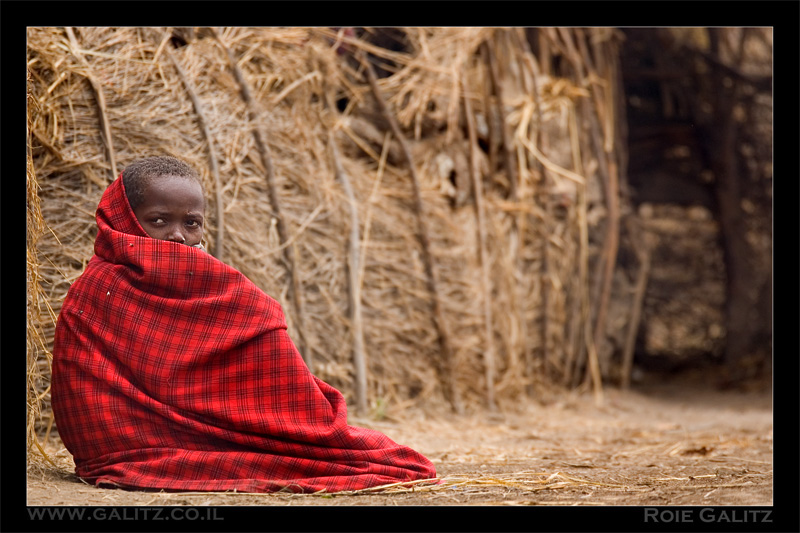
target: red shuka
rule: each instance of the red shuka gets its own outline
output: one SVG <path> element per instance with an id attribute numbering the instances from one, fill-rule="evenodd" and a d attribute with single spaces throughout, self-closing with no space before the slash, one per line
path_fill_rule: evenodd
<path id="1" fill-rule="evenodd" d="M 283 490 L 303 492 L 355 490 L 390 483 L 435 478 L 435 467 L 426 457 L 376 431 L 348 425 L 345 401 L 340 392 L 311 374 L 291 340 L 280 305 L 239 272 L 199 249 L 148 237 L 136 219 L 119 177 L 106 189 L 96 212 L 98 231 L 93 258 L 69 290 L 58 319 L 53 353 L 52 404 L 60 436 L 75 461 L 77 475 L 98 486 L 148 490 L 269 492 Z"/>

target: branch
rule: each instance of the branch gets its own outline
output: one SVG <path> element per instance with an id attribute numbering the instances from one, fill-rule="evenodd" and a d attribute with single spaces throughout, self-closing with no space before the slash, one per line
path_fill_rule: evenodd
<path id="1" fill-rule="evenodd" d="M 489 262 L 486 247 L 486 233 L 485 210 L 483 203 L 482 180 L 476 165 L 476 154 L 477 138 L 475 120 L 469 98 L 466 92 L 467 84 L 462 70 L 461 83 L 463 94 L 463 100 L 469 139 L 469 173 L 472 179 L 475 198 L 475 211 L 477 222 L 477 233 L 479 253 L 479 258 L 481 266 L 481 283 L 483 292 L 484 324 L 486 339 L 486 348 L 483 355 L 485 368 L 485 374 L 487 393 L 487 406 L 492 411 L 496 410 L 494 385 L 495 375 L 495 358 L 494 335 L 492 324 L 491 297 L 491 284 L 489 276 Z"/>
<path id="2" fill-rule="evenodd" d="M 433 317 L 434 325 L 438 334 L 438 342 L 443 360 L 439 373 L 445 389 L 445 394 L 454 411 L 460 414 L 463 410 L 456 385 L 454 363 L 454 358 L 450 344 L 437 287 L 434 267 L 430 249 L 430 243 L 424 219 L 424 211 L 420 191 L 419 181 L 409 147 L 395 118 L 389 110 L 378 86 L 375 73 L 363 50 L 358 50 L 357 57 L 365 69 L 370 86 L 380 110 L 390 125 L 392 131 L 399 143 L 411 175 L 414 201 L 413 205 L 417 221 L 417 237 L 422 249 L 422 254 L 428 289 L 432 297 Z"/>
<path id="3" fill-rule="evenodd" d="M 350 180 L 342 165 L 334 136 L 331 132 L 329 136 L 329 143 L 332 154 L 336 179 L 341 183 L 348 200 L 351 218 L 351 227 L 349 243 L 349 286 L 351 301 L 351 317 L 353 332 L 353 357 L 356 376 L 356 411 L 361 417 L 367 414 L 367 374 L 359 277 L 360 269 L 360 243 L 359 222 L 356 199 Z"/>
<path id="4" fill-rule="evenodd" d="M 224 251 L 224 209 L 218 163 L 214 140 L 213 141 L 203 107 L 190 80 L 179 62 L 166 46 L 163 51 L 172 62 L 192 102 L 200 126 L 208 147 L 209 157 L 214 185 L 217 223 L 217 231 L 213 255 L 222 262 Z"/>
<path id="5" fill-rule="evenodd" d="M 226 53 L 233 73 L 240 87 L 241 95 L 247 107 L 249 118 L 252 124 L 252 133 L 263 165 L 266 171 L 266 180 L 270 205 L 273 212 L 279 239 L 281 246 L 289 242 L 284 220 L 281 215 L 279 201 L 270 149 L 264 141 L 259 124 L 259 114 L 248 84 L 231 51 L 221 40 L 215 30 L 210 28 L 214 38 Z M 306 350 L 306 346 L 300 297 L 300 285 L 295 266 L 295 247 L 291 245 L 284 248 L 283 253 L 283 261 L 289 281 L 289 298 L 293 307 L 295 326 L 300 338 L 298 348 L 309 369 L 313 372 L 312 356 L 310 349 Z"/>
<path id="6" fill-rule="evenodd" d="M 118 176 L 109 122 L 107 118 L 105 99 L 100 85 L 92 74 L 90 66 L 84 57 L 71 27 L 64 27 L 70 42 L 71 52 L 85 68 L 86 72 L 85 76 L 88 80 L 93 90 L 98 108 L 98 116 L 101 127 L 102 135 L 106 145 L 112 175 L 111 182 Z"/>

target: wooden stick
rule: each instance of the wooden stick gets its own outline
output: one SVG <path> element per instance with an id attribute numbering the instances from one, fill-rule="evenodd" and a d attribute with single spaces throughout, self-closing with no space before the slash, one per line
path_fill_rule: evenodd
<path id="1" fill-rule="evenodd" d="M 284 219 L 281 215 L 278 193 L 275 183 L 275 174 L 269 147 L 264 140 L 259 123 L 259 114 L 248 84 L 231 51 L 222 41 L 214 29 L 209 28 L 215 39 L 226 53 L 235 78 L 240 88 L 241 95 L 246 105 L 250 121 L 252 125 L 252 133 L 263 165 L 266 171 L 266 181 L 268 192 L 268 197 L 276 225 L 279 239 L 281 246 L 289 241 Z M 283 249 L 283 261 L 287 275 L 289 279 L 288 296 L 293 308 L 294 323 L 298 336 L 297 347 L 309 369 L 313 372 L 313 357 L 305 339 L 300 294 L 300 286 L 298 273 L 295 267 L 295 245 L 291 244 Z"/>
<path id="2" fill-rule="evenodd" d="M 633 236 L 638 233 L 638 228 L 634 227 L 634 223 L 629 216 L 628 221 L 629 233 L 631 234 L 640 264 L 633 298 L 631 316 L 629 320 L 623 355 L 620 386 L 627 390 L 630 386 L 635 344 L 649 275 L 651 260 L 650 250 L 645 240 L 640 241 Z"/>
<path id="3" fill-rule="evenodd" d="M 351 221 L 350 236 L 348 245 L 349 253 L 349 261 L 348 270 L 351 305 L 351 316 L 353 339 L 353 359 L 356 376 L 356 411 L 359 416 L 366 415 L 368 402 L 366 357 L 365 351 L 360 286 L 359 280 L 360 268 L 360 236 L 357 203 L 349 178 L 342 165 L 334 136 L 331 132 L 329 136 L 329 145 L 331 149 L 336 177 L 341 184 L 347 197 L 350 210 Z"/>
<path id="4" fill-rule="evenodd" d="M 551 381 L 550 368 L 548 364 L 548 341 L 551 279 L 550 274 L 550 252 L 549 248 L 552 213 L 550 198 L 551 180 L 547 169 L 543 163 L 543 158 L 534 158 L 537 167 L 541 174 L 541 181 L 539 195 L 542 212 L 540 243 L 541 262 L 540 267 L 541 299 L 540 346 L 541 373 L 545 380 Z M 536 121 L 535 126 L 540 133 L 535 136 L 534 145 L 542 154 L 550 148 L 549 138 L 543 128 L 543 121 L 540 102 L 538 96 L 538 88 L 535 81 L 535 76 L 532 76 L 534 85 L 533 93 L 536 104 Z"/>
<path id="5" fill-rule="evenodd" d="M 106 146 L 109 163 L 111 167 L 111 181 L 117 178 L 118 174 L 115 159 L 115 155 L 109 122 L 107 116 L 105 99 L 102 88 L 91 72 L 91 68 L 89 64 L 83 56 L 79 45 L 71 27 L 64 27 L 70 42 L 71 52 L 86 69 L 85 77 L 89 81 L 95 96 L 98 109 L 98 119 L 100 123 L 103 139 Z"/>
<path id="6" fill-rule="evenodd" d="M 543 215 L 542 226 L 544 235 L 541 241 L 541 277 L 542 303 L 542 315 L 540 335 L 542 352 L 541 359 L 543 365 L 542 372 L 545 378 L 549 378 L 549 368 L 547 364 L 548 347 L 547 343 L 549 327 L 550 291 L 551 284 L 549 266 L 550 261 L 549 252 L 549 245 L 550 237 L 548 231 L 552 218 L 550 203 L 550 195 L 551 181 L 548 171 L 540 158 L 534 158 L 542 177 L 541 186 L 542 191 L 540 195 Z M 550 149 L 549 139 L 543 128 L 542 106 L 540 101 L 535 67 L 527 40 L 521 38 L 517 35 L 518 41 L 523 43 L 523 48 L 530 55 L 524 56 L 530 72 L 533 87 L 531 92 L 536 106 L 536 129 L 541 133 L 535 137 L 534 146 L 542 153 Z"/>
<path id="7" fill-rule="evenodd" d="M 601 98 L 594 89 L 591 92 L 595 100 L 595 109 L 603 127 L 603 152 L 606 157 L 607 172 L 606 177 L 606 187 L 607 223 L 603 251 L 603 273 L 600 298 L 598 305 L 594 332 L 595 346 L 599 346 L 605 332 L 606 320 L 619 244 L 620 220 L 619 197 L 619 179 L 614 127 L 615 107 L 611 93 L 613 89 L 613 73 L 608 72 L 612 68 L 606 65 L 605 72 L 608 85 L 603 89 L 605 98 Z M 591 59 L 583 39 L 579 39 L 579 44 L 585 63 L 589 69 L 589 76 L 596 75 L 593 71 Z M 603 58 L 602 51 L 597 57 Z"/>
<path id="8" fill-rule="evenodd" d="M 491 284 L 489 276 L 489 261 L 486 246 L 486 231 L 485 208 L 483 204 L 482 179 L 477 168 L 476 153 L 477 139 L 475 121 L 467 90 L 467 85 L 463 70 L 461 76 L 461 81 L 469 142 L 469 173 L 472 179 L 475 201 L 475 212 L 478 229 L 477 233 L 483 297 L 484 323 L 486 342 L 486 348 L 483 354 L 485 370 L 487 406 L 491 412 L 496 410 L 494 385 L 495 377 L 495 357 L 494 336 L 491 303 Z"/>
<path id="9" fill-rule="evenodd" d="M 586 182 L 578 184 L 576 188 L 580 247 L 579 248 L 578 275 L 580 295 L 580 306 L 579 323 L 584 327 L 590 323 L 590 309 L 588 271 L 588 260 L 589 252 L 587 210 L 588 212 Z M 583 175 L 584 169 L 578 140 L 579 136 L 579 127 L 574 106 L 570 112 L 570 135 L 573 147 L 573 164 L 577 173 Z M 570 383 L 577 374 L 577 369 L 582 363 L 582 357 L 585 353 L 586 347 L 583 343 L 576 343 L 572 352 L 572 366 L 568 368 L 567 379 L 566 383 Z M 580 331 L 580 327 L 575 331 Z"/>
<path id="10" fill-rule="evenodd" d="M 335 129 L 329 131 L 329 145 L 333 161 L 335 176 L 342 186 L 347 197 L 350 210 L 351 221 L 350 236 L 348 244 L 348 281 L 350 297 L 350 313 L 353 341 L 353 361 L 356 377 L 356 415 L 366 417 L 368 404 L 367 369 L 362 310 L 361 291 L 364 262 L 362 258 L 362 245 L 357 201 L 349 177 L 342 164 L 339 150 L 336 142 Z M 325 87 L 323 91 L 325 100 L 329 110 L 335 113 L 336 107 L 330 90 Z M 319 113 L 320 123 L 324 123 L 320 111 Z M 368 232 L 368 222 L 365 232 Z"/>
<path id="11" fill-rule="evenodd" d="M 503 160 L 509 179 L 509 199 L 514 202 L 520 201 L 519 180 L 514 153 L 506 126 L 506 116 L 503 103 L 503 94 L 498 67 L 494 57 L 494 48 L 488 40 L 481 44 L 481 51 L 484 57 L 488 68 L 490 81 L 495 94 L 495 109 L 499 119 L 500 140 L 503 150 Z M 517 317 L 521 339 L 519 355 L 523 362 L 525 372 L 528 382 L 526 389 L 529 394 L 533 393 L 534 372 L 533 355 L 527 344 L 528 330 L 522 303 L 525 299 L 523 283 L 517 283 L 512 291 L 513 309 Z M 524 270 L 520 251 L 523 245 L 525 230 L 524 216 L 522 211 L 517 211 L 511 218 L 512 226 L 509 238 L 510 245 L 515 247 L 517 254 L 514 260 L 514 265 L 522 280 Z"/>
<path id="12" fill-rule="evenodd" d="M 192 83 L 179 62 L 169 50 L 168 45 L 162 49 L 174 66 L 192 102 L 198 121 L 201 130 L 208 146 L 208 152 L 215 192 L 215 200 L 217 224 L 217 229 L 213 254 L 220 261 L 224 261 L 224 240 L 225 234 L 224 207 L 222 197 L 222 189 L 215 143 L 210 131 L 204 109 L 197 95 Z"/>
<path id="13" fill-rule="evenodd" d="M 533 145 L 538 148 L 541 138 L 539 134 L 543 123 L 536 76 L 537 70 L 533 61 L 533 54 L 525 38 L 519 36 L 516 32 L 511 34 L 516 38 L 516 44 L 522 51 L 523 62 L 529 69 L 532 82 L 530 90 L 525 83 L 525 91 L 532 94 L 537 113 L 535 123 L 528 126 L 533 138 Z M 526 388 L 528 395 L 533 395 L 535 391 L 534 382 L 536 377 L 534 355 L 532 347 L 525 346 L 523 353 L 523 358 L 525 362 L 525 371 L 529 380 Z M 524 219 L 520 217 L 518 221 L 520 248 L 524 241 L 525 227 L 522 223 Z M 533 163 L 536 169 L 544 176 L 545 170 L 543 164 L 538 158 L 534 158 Z M 523 339 L 527 339 L 527 325 L 524 319 L 524 313 L 521 312 L 523 318 L 521 332 Z M 518 270 L 522 275 L 523 267 L 521 258 L 518 262 Z M 546 343 L 543 334 L 540 341 L 543 350 Z M 543 293 L 543 308 L 547 309 L 546 297 Z M 524 295 L 520 294 L 520 300 L 524 302 Z M 544 215 L 545 221 L 549 218 L 546 213 Z M 546 329 L 542 327 L 540 334 Z M 522 81 L 526 80 L 523 74 Z"/>
<path id="14" fill-rule="evenodd" d="M 413 203 L 417 224 L 417 238 L 420 243 L 428 290 L 431 296 L 433 320 L 437 333 L 437 339 L 442 357 L 439 366 L 440 379 L 444 388 L 444 393 L 453 410 L 458 413 L 462 413 L 463 409 L 455 379 L 454 357 L 452 351 L 440 299 L 437 288 L 436 274 L 430 249 L 430 242 L 424 218 L 424 208 L 421 197 L 419 181 L 409 147 L 395 118 L 389 110 L 378 85 L 374 71 L 363 50 L 359 49 L 356 56 L 365 69 L 371 89 L 380 110 L 388 122 L 395 137 L 399 142 L 412 179 Z"/>
<path id="15" fill-rule="evenodd" d="M 489 41 L 484 41 L 481 46 L 483 47 L 496 97 L 496 107 L 500 121 L 500 131 L 503 148 L 504 163 L 509 181 L 509 198 L 515 201 L 517 196 L 518 180 L 511 144 L 507 131 L 505 117 L 505 112 L 503 108 L 503 93 L 499 78 L 499 71 L 494 56 L 493 47 Z"/>
<path id="16" fill-rule="evenodd" d="M 606 183 L 605 191 L 608 214 L 607 228 L 602 248 L 603 254 L 598 265 L 599 286 L 601 294 L 597 308 L 594 331 L 590 333 L 589 320 L 586 327 L 587 339 L 588 366 L 586 373 L 586 380 L 591 379 L 596 403 L 601 403 L 603 398 L 602 377 L 597 350 L 601 337 L 605 329 L 605 316 L 609 300 L 618 243 L 618 213 L 615 163 L 607 156 L 608 140 L 605 136 L 601 145 L 598 138 L 596 113 L 603 116 L 602 101 L 591 90 L 596 102 L 594 112 L 589 112 L 592 136 L 599 161 L 599 170 Z M 579 79 L 583 80 L 585 76 L 584 65 L 591 66 L 591 60 L 588 56 L 582 38 L 578 40 L 578 45 L 583 53 L 583 63 L 572 39 L 572 34 L 565 29 L 559 29 L 566 48 L 567 57 L 571 61 Z"/>
<path id="17" fill-rule="evenodd" d="M 489 150 L 488 155 L 490 175 L 494 173 L 498 163 L 498 143 L 494 141 L 500 136 L 496 130 L 496 124 L 493 115 L 492 95 L 493 91 L 491 79 L 491 76 L 482 76 L 483 86 L 483 102 L 484 112 L 486 117 L 488 145 Z M 481 51 L 488 65 L 487 48 L 482 46 Z"/>

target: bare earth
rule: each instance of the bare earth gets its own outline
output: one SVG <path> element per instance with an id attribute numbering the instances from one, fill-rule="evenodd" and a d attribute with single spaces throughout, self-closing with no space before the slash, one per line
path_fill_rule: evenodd
<path id="1" fill-rule="evenodd" d="M 404 412 L 400 416 L 379 421 L 350 418 L 350 423 L 380 430 L 398 442 L 408 445 L 428 456 L 437 466 L 441 483 L 334 494 L 155 493 L 100 489 L 87 485 L 73 475 L 70 455 L 54 442 L 47 449 L 59 467 L 35 464 L 28 468 L 27 502 L 29 506 L 401 506 L 575 505 L 584 506 L 717 506 L 728 505 L 769 506 L 773 504 L 772 390 L 764 386 L 742 391 L 719 391 L 696 379 L 667 383 L 655 381 L 628 391 L 605 389 L 603 404 L 596 404 L 590 394 L 561 395 L 548 402 L 535 403 L 517 412 L 499 414 L 479 413 L 461 417 Z"/>

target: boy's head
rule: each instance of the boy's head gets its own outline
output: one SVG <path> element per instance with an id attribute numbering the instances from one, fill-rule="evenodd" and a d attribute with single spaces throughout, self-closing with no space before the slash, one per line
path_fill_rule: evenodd
<path id="1" fill-rule="evenodd" d="M 159 156 L 137 160 L 123 170 L 122 174 L 123 184 L 131 207 L 141 226 L 150 237 L 161 240 L 167 240 L 194 246 L 199 245 L 202 238 L 205 209 L 205 200 L 202 184 L 199 176 L 191 167 L 179 160 L 168 156 Z"/>

